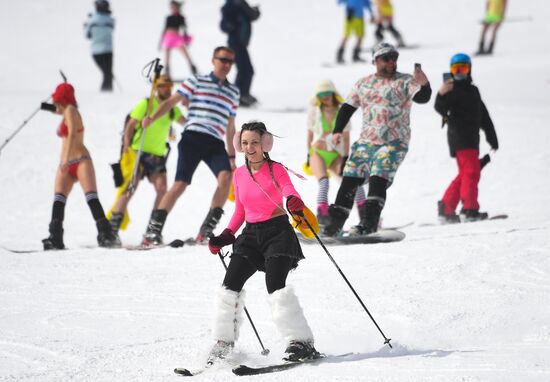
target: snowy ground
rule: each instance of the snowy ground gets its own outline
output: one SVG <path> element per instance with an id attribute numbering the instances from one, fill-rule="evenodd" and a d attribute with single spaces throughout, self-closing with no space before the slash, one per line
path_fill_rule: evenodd
<path id="1" fill-rule="evenodd" d="M 447 227 L 420 227 L 422 223 L 435 222 L 435 204 L 456 170 L 432 104 L 413 107 L 411 149 L 389 193 L 383 216 L 386 226 L 416 223 L 404 229 L 408 237 L 400 243 L 329 249 L 395 348 L 391 352 L 320 247 L 305 246 L 306 259 L 290 277 L 316 336 L 318 350 L 331 354 L 354 352 L 349 358 L 262 377 L 263 380 L 476 381 L 550 381 L 550 236 L 549 151 L 550 57 L 550 7 L 545 0 L 512 1 L 493 57 L 474 58 L 473 74 L 496 125 L 501 147 L 483 173 L 480 190 L 482 208 L 492 213 L 509 213 L 510 219 Z M 17 254 L 0 249 L 0 380 L 64 381 L 175 380 L 172 370 L 175 366 L 199 367 L 210 345 L 211 299 L 224 274 L 221 263 L 204 248 L 162 249 L 146 252 L 86 248 L 95 244 L 95 228 L 81 191 L 76 185 L 66 210 L 66 252 Z M 93 156 L 101 201 L 108 210 L 115 192 L 108 164 L 117 159 L 120 129 L 126 113 L 149 89 L 140 76 L 141 67 L 153 58 L 166 8 L 148 0 L 112 1 L 116 21 L 115 73 L 122 89 L 108 95 L 98 93 L 99 77 L 81 30 L 92 2 L 20 0 L 0 3 L 2 17 L 0 92 L 0 138 L 3 142 L 51 92 L 60 79 L 57 71 L 61 67 L 75 86 L 86 129 L 86 142 Z M 340 37 L 343 12 L 334 2 L 261 1 L 262 17 L 255 25 L 251 53 L 257 71 L 252 90 L 264 103 L 258 110 L 239 110 L 238 124 L 253 119 L 263 120 L 278 136 L 273 157 L 298 170 L 305 157 L 305 114 L 267 112 L 272 108 L 305 107 L 317 80 L 330 77 L 344 95 L 357 78 L 374 70 L 369 64 L 327 69 L 320 64 L 332 61 Z M 60 142 L 54 132 L 60 117 L 41 112 L 0 153 L 0 248 L 38 249 L 47 233 Z M 485 2 L 466 0 L 457 5 L 447 0 L 394 0 L 397 26 L 410 44 L 420 44 L 418 49 L 401 51 L 399 70 L 410 73 L 414 62 L 421 62 L 436 91 L 452 53 L 475 51 Z M 262 275 L 256 275 L 247 283 L 249 311 L 271 356 L 263 358 L 251 328 L 245 323 L 231 363 L 261 364 L 278 359 L 285 348 L 271 321 Z M 194 236 L 207 209 L 215 184 L 206 167 L 201 166 L 191 187 L 170 216 L 164 232 L 167 239 Z M 212 48 L 226 41 L 217 28 L 221 0 L 187 3 L 184 9 L 196 42 L 191 52 L 201 70 L 207 71 Z M 132 225 L 120 236 L 127 245 L 139 242 L 151 209 L 153 190 L 144 183 L 130 206 Z M 316 183 L 294 181 L 308 204 L 314 206 Z M 234 377 L 226 366 L 196 378 L 223 381 Z M 181 57 L 174 58 L 176 75 L 184 77 L 189 73 Z M 176 155 L 171 156 L 169 170 L 173 175 Z M 222 227 L 233 211 L 229 203 Z M 366 47 L 372 44 L 370 24 Z M 361 120 L 354 116 L 355 134 Z"/>

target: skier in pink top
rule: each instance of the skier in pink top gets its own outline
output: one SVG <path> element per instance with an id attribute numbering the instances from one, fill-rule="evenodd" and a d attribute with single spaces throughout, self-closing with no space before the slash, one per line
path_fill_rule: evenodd
<path id="1" fill-rule="evenodd" d="M 261 121 L 243 124 L 241 132 L 237 132 L 233 141 L 236 151 L 245 153 L 245 165 L 235 169 L 233 181 L 235 196 L 235 211 L 227 228 L 218 236 L 210 237 L 209 248 L 213 254 L 217 254 L 223 246 L 233 244 L 233 253 L 222 286 L 218 292 L 213 333 L 216 343 L 211 351 L 209 361 L 224 358 L 230 353 L 238 336 L 244 308 L 244 283 L 257 271 L 265 272 L 265 280 L 271 306 L 273 319 L 279 331 L 289 343 L 285 351 L 285 359 L 294 361 L 319 357 L 319 353 L 315 350 L 313 335 L 292 288 L 286 285 L 286 279 L 289 271 L 295 268 L 300 260 L 304 258 L 300 245 L 283 205 L 283 197 L 286 197 L 286 208 L 293 214 L 300 214 L 305 207 L 303 202 L 294 187 L 284 166 L 270 159 L 269 152 L 273 143 L 273 137 Z M 246 220 L 246 225 L 241 234 L 235 239 L 235 234 Z"/>

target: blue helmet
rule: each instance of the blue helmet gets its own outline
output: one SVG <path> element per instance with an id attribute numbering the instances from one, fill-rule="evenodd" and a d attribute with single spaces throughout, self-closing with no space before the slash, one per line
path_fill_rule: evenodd
<path id="1" fill-rule="evenodd" d="M 465 63 L 471 66 L 471 59 L 467 54 L 463 53 L 457 53 L 451 57 L 450 64 L 451 65 L 458 63 Z"/>

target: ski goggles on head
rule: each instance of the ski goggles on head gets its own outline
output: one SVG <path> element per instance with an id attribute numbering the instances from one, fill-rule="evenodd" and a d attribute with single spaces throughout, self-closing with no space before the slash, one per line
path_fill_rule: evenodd
<path id="1" fill-rule="evenodd" d="M 452 65 L 451 66 L 450 70 L 453 75 L 465 75 L 469 74 L 470 70 L 470 65 L 466 63 L 456 63 Z"/>
<path id="2" fill-rule="evenodd" d="M 333 91 L 325 91 L 317 93 L 317 97 L 321 98 L 326 97 L 330 97 L 334 94 Z"/>

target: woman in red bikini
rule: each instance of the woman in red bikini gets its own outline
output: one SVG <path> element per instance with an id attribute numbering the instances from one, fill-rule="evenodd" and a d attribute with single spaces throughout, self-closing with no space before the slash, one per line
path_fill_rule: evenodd
<path id="1" fill-rule="evenodd" d="M 63 119 L 57 131 L 58 136 L 62 139 L 61 161 L 56 173 L 55 186 L 55 194 L 52 213 L 52 217 L 49 227 L 50 236 L 43 240 L 44 250 L 61 249 L 65 248 L 63 241 L 63 223 L 66 200 L 75 182 L 80 182 L 98 229 L 98 234 L 97 238 L 99 246 L 106 247 L 113 247 L 120 246 L 120 240 L 112 231 L 109 223 L 105 217 L 104 211 L 98 198 L 94 168 L 89 152 L 83 143 L 84 129 L 81 117 L 77 107 L 73 86 L 67 83 L 59 84 L 52 96 L 57 113 L 62 115 Z"/>

